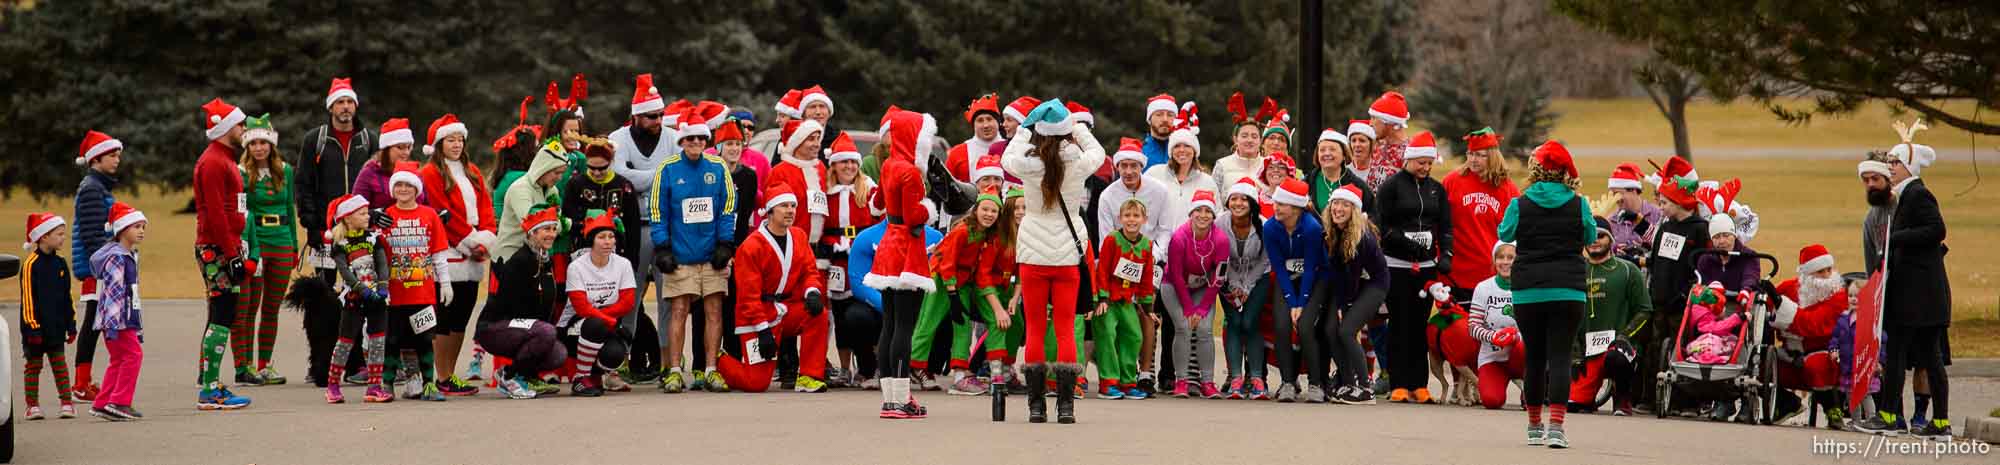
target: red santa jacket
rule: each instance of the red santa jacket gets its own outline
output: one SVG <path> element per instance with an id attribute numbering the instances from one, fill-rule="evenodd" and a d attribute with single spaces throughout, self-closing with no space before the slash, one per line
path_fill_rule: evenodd
<path id="1" fill-rule="evenodd" d="M 436 210 L 449 213 L 449 219 L 445 221 L 446 239 L 450 245 L 456 246 L 475 230 L 493 233 L 497 228 L 491 193 L 486 186 L 481 172 L 475 165 L 468 163 L 462 165 L 465 169 L 463 175 L 470 183 L 454 182 L 450 189 L 445 188 L 445 176 L 433 163 L 425 163 L 418 173 L 426 191 L 425 204 Z M 471 189 L 473 205 L 465 205 L 465 189 Z M 472 225 L 475 219 L 478 226 Z"/>
<path id="2" fill-rule="evenodd" d="M 937 245 L 936 251 L 931 257 L 930 265 L 934 276 L 952 288 L 967 288 L 974 284 L 979 269 L 988 265 L 980 261 L 992 241 L 990 234 L 983 233 L 975 238 L 967 222 L 958 222 Z"/>
<path id="3" fill-rule="evenodd" d="M 1779 284 L 1776 289 L 1784 296 L 1799 305 L 1791 316 L 1791 322 L 1785 333 L 1800 339 L 1793 342 L 1802 344 L 1801 350 L 1812 351 L 1825 349 L 1829 347 L 1833 331 L 1841 315 L 1847 307 L 1848 303 L 1847 293 L 1844 286 L 1815 302 L 1807 302 L 1800 300 L 1800 284 L 1798 278 L 1792 278 Z M 1785 311 L 1781 308 L 1779 318 L 1783 320 Z"/>
<path id="4" fill-rule="evenodd" d="M 223 258 L 240 256 L 241 234 L 245 227 L 245 213 L 242 177 L 237 170 L 236 161 L 237 150 L 217 141 L 210 141 L 195 165 L 192 179 L 195 189 L 194 202 L 196 211 L 197 245 L 212 245 L 219 249 Z"/>
<path id="5" fill-rule="evenodd" d="M 814 265 L 813 253 L 802 228 L 792 227 L 784 237 L 773 236 L 766 227 L 760 226 L 735 252 L 733 267 L 737 294 L 734 334 L 747 334 L 775 327 L 791 312 L 804 312 L 804 297 L 808 290 L 820 291 L 824 300 L 824 277 Z"/>
<path id="6" fill-rule="evenodd" d="M 873 267 L 864 278 L 864 283 L 878 289 L 894 289 L 935 291 L 920 228 L 931 220 L 932 212 L 924 204 L 925 190 L 922 172 L 910 160 L 899 156 L 888 158 L 881 167 L 883 182 L 879 196 L 885 218 L 890 224 L 878 246 Z"/>
<path id="7" fill-rule="evenodd" d="M 1104 237 L 1092 274 L 1099 298 L 1113 303 L 1136 303 L 1142 305 L 1151 305 L 1155 296 L 1153 244 L 1149 238 L 1140 235 L 1137 242 L 1126 241 L 1123 231 L 1116 231 Z"/>
<path id="8" fill-rule="evenodd" d="M 827 190 L 829 202 L 829 211 L 824 225 L 825 229 L 821 237 L 821 243 L 831 245 L 835 251 L 845 251 L 850 248 L 853 237 L 862 230 L 872 226 L 881 220 L 871 207 L 869 199 L 857 194 L 853 185 L 830 185 Z M 833 260 L 844 267 L 845 260 L 844 255 Z M 876 195 L 871 191 L 870 196 Z"/>
<path id="9" fill-rule="evenodd" d="M 830 199 L 825 198 L 828 173 L 825 164 L 818 161 L 810 162 L 810 172 L 794 159 L 785 159 L 776 163 L 769 173 L 768 178 L 763 181 L 763 188 L 768 191 L 771 186 L 784 185 L 799 198 L 799 225 L 806 225 L 807 215 L 827 215 L 825 208 L 831 204 Z M 817 201 L 812 200 L 815 195 L 821 198 Z"/>

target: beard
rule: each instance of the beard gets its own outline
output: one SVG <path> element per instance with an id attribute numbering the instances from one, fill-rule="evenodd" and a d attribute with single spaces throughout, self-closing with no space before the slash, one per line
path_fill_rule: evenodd
<path id="1" fill-rule="evenodd" d="M 1586 248 L 1586 253 L 1593 262 L 1600 262 L 1607 259 L 1612 253 L 1612 248 L 1608 246 L 1602 247 L 1591 246 Z"/>
<path id="2" fill-rule="evenodd" d="M 1844 289 L 1845 283 L 1841 277 L 1835 276 L 1823 278 L 1811 275 L 1799 276 L 1799 285 L 1798 294 L 1800 298 L 1799 304 L 1803 306 L 1810 306 L 1823 302 L 1837 292 Z"/>
<path id="3" fill-rule="evenodd" d="M 1869 189 L 1866 194 L 1866 198 L 1869 205 L 1874 206 L 1887 206 L 1891 203 L 1893 194 L 1886 189 L 1876 190 L 1878 189 Z"/>

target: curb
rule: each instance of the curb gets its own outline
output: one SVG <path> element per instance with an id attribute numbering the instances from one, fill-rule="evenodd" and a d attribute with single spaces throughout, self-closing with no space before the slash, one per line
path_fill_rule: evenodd
<path id="1" fill-rule="evenodd" d="M 1965 426 L 1964 438 L 1980 440 L 1989 443 L 2000 443 L 2000 418 L 1988 417 L 1975 417 L 1970 419 Z"/>

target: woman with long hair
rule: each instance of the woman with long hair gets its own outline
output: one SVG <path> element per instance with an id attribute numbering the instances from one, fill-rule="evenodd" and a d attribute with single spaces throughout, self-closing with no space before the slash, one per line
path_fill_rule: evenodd
<path id="1" fill-rule="evenodd" d="M 292 191 L 293 171 L 277 150 L 278 134 L 270 124 L 269 115 L 246 119 L 244 151 L 239 164 L 243 179 L 246 220 L 243 239 L 249 248 L 244 255 L 259 260 L 257 275 L 246 279 L 238 298 L 231 343 L 237 369 L 235 380 L 238 384 L 253 385 L 285 384 L 286 378 L 270 367 L 277 332 L 278 314 L 292 272 L 298 261 L 295 227 L 297 215 Z"/>
<path id="2" fill-rule="evenodd" d="M 404 168 L 417 169 L 409 159 L 414 148 L 413 140 L 391 140 L 385 139 L 356 176 L 350 192 L 369 201 L 371 208 L 379 210 L 390 207 L 396 203 L 391 193 L 390 178 L 393 173 Z M 406 134 L 410 131 L 407 118 L 392 118 L 383 125 L 382 133 L 401 131 Z M 423 202 L 424 198 L 420 192 L 418 202 Z"/>
<path id="3" fill-rule="evenodd" d="M 1362 348 L 1358 339 L 1361 329 L 1376 316 L 1389 288 L 1388 271 L 1375 229 L 1364 210 L 1366 192 L 1357 184 L 1347 184 L 1329 193 L 1325 210 L 1328 257 L 1329 308 L 1323 311 L 1328 318 L 1336 318 L 1324 325 L 1325 340 L 1331 344 L 1329 351 L 1337 366 L 1329 401 L 1346 404 L 1371 404 L 1375 403 Z"/>
<path id="4" fill-rule="evenodd" d="M 1228 399 L 1266 400 L 1264 346 L 1258 326 L 1260 316 L 1270 309 L 1275 295 L 1271 290 L 1271 263 L 1265 252 L 1257 189 L 1252 179 L 1243 178 L 1230 186 L 1224 206 L 1229 218 L 1223 223 L 1230 246 L 1229 259 L 1224 269 L 1222 301 L 1223 307 L 1225 364 L 1228 370 Z"/>
<path id="5" fill-rule="evenodd" d="M 426 204 L 435 210 L 448 213 L 443 219 L 448 248 L 441 253 L 453 279 L 437 285 L 452 287 L 456 295 L 468 296 L 438 308 L 438 323 L 432 342 L 437 364 L 436 388 L 445 395 L 464 396 L 476 394 L 478 389 L 458 376 L 455 370 L 472 316 L 481 281 L 487 273 L 487 264 L 497 238 L 492 196 L 479 169 L 469 159 L 466 127 L 454 114 L 445 114 L 432 122 L 427 133 L 427 144 L 423 150 L 432 157 L 418 172 L 426 191 L 436 194 L 428 196 Z M 469 372 L 477 374 L 481 370 L 476 362 Z"/>
<path id="6" fill-rule="evenodd" d="M 1081 370 L 1073 336 L 1078 314 L 1092 309 L 1078 305 L 1078 293 L 1091 259 L 1082 246 L 1090 243 L 1078 209 L 1087 202 L 1084 178 L 1096 172 L 1106 159 L 1106 153 L 1087 126 L 1074 122 L 1060 100 L 1051 98 L 1029 113 L 1013 138 L 1026 143 L 1010 144 L 1002 156 L 1002 165 L 1028 185 L 1024 205 L 1027 210 L 1016 247 L 1026 324 L 1026 353 L 1029 414 L 1032 424 L 1047 421 L 1043 394 L 1045 377 L 1054 376 L 1057 386 L 1057 423 L 1075 423 L 1073 398 L 1076 380 Z M 1057 355 L 1053 369 L 1047 371 L 1044 345 L 1054 343 Z M 1044 334 L 1053 325 L 1056 341 L 1046 341 Z"/>
<path id="7" fill-rule="evenodd" d="M 1310 383 L 1311 390 L 1302 390 L 1297 383 L 1302 365 L 1316 377 L 1323 377 L 1324 355 L 1318 348 L 1319 307 L 1312 304 L 1324 294 L 1317 279 L 1326 266 L 1325 237 L 1319 219 L 1310 209 L 1309 189 L 1300 179 L 1284 179 L 1273 194 L 1274 216 L 1263 225 L 1266 252 L 1270 259 L 1285 310 L 1277 313 L 1272 317 L 1276 360 L 1281 374 L 1279 390 L 1276 396 L 1278 402 L 1324 402 L 1323 382 Z M 1296 336 L 1298 349 L 1292 348 Z"/>
<path id="8" fill-rule="evenodd" d="M 1561 144 L 1550 140 L 1535 150 L 1532 183 L 1523 196 L 1511 202 L 1498 229 L 1499 241 L 1518 244 L 1518 257 L 1513 264 L 1512 283 L 1514 316 L 1518 321 L 1526 359 L 1522 402 L 1529 416 L 1528 439 L 1530 445 L 1545 444 L 1552 448 L 1569 447 L 1563 427 L 1566 410 L 1566 390 L 1571 382 L 1571 346 L 1585 310 L 1587 265 L 1580 251 L 1594 240 L 1597 233 L 1588 200 L 1575 192 L 1578 173 L 1569 153 Z"/>
<path id="9" fill-rule="evenodd" d="M 1490 261 L 1490 252 L 1497 241 L 1494 232 L 1504 213 L 1504 206 L 1521 193 L 1509 176 L 1508 162 L 1499 150 L 1500 136 L 1491 127 L 1471 132 L 1463 138 L 1467 152 L 1463 164 L 1442 178 L 1452 219 L 1454 267 L 1450 271 L 1441 273 L 1440 280 L 1451 287 L 1451 300 L 1461 305 L 1469 304 L 1474 287 L 1494 274 Z"/>

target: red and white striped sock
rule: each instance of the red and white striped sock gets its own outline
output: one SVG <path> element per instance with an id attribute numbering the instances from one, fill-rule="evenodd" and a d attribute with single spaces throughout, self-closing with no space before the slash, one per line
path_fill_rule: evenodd
<path id="1" fill-rule="evenodd" d="M 1543 406 L 1537 405 L 1526 405 L 1525 407 L 1528 414 L 1530 426 L 1542 425 L 1542 420 Z"/>
<path id="2" fill-rule="evenodd" d="M 580 339 L 577 343 L 578 352 L 575 358 L 575 369 L 577 372 L 577 376 L 584 376 L 592 373 L 592 368 L 595 364 L 598 353 L 603 344 Z"/>
<path id="3" fill-rule="evenodd" d="M 1558 427 L 1564 424 L 1567 408 L 1566 404 L 1561 403 L 1557 403 L 1548 406 L 1550 423 Z"/>

